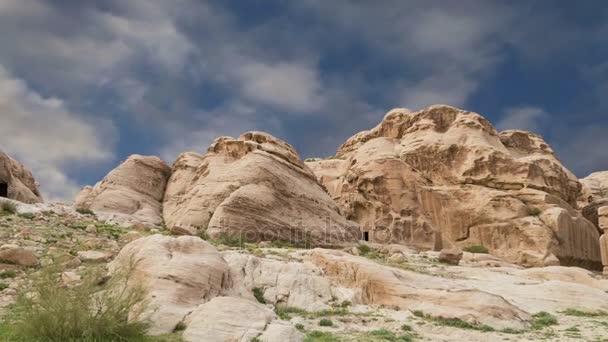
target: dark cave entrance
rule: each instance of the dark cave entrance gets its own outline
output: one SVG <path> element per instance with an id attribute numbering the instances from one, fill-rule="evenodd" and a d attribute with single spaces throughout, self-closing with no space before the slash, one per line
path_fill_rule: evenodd
<path id="1" fill-rule="evenodd" d="M 364 241 L 369 241 L 369 232 L 363 232 L 363 235 Z"/>
<path id="2" fill-rule="evenodd" d="M 8 184 L 4 182 L 0 182 L 0 197 L 8 198 Z"/>

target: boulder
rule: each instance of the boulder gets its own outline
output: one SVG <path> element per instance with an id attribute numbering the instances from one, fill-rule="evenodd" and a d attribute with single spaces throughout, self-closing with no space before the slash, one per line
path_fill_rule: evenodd
<path id="1" fill-rule="evenodd" d="M 304 342 L 304 334 L 297 330 L 294 326 L 287 322 L 275 320 L 267 326 L 265 331 L 258 338 L 259 341 L 266 342 L 273 342 L 277 341 L 286 342 Z"/>
<path id="2" fill-rule="evenodd" d="M 32 267 L 38 265 L 38 259 L 34 253 L 31 250 L 15 245 L 8 244 L 0 246 L 0 262 L 15 264 L 21 266 L 25 266 Z"/>
<path id="3" fill-rule="evenodd" d="M 43 199 L 40 193 L 38 184 L 34 178 L 31 172 L 20 163 L 0 150 L 0 189 L 6 186 L 6 197 L 18 201 L 31 204 L 43 202 Z"/>
<path id="4" fill-rule="evenodd" d="M 268 324 L 272 321 L 276 319 L 276 314 L 270 309 L 263 305 L 246 299 L 230 297 L 216 297 L 208 302 L 197 307 L 189 316 L 186 323 L 187 327 L 182 336 L 185 341 L 190 342 L 206 341 L 211 342 L 240 341 L 250 341 L 262 334 Z"/>
<path id="5" fill-rule="evenodd" d="M 359 234 L 358 225 L 342 217 L 337 206 L 317 181 L 313 173 L 301 160 L 292 146 L 266 133 L 247 132 L 238 139 L 222 137 L 215 140 L 204 157 L 189 152 L 181 155 L 175 162 L 165 195 L 163 213 L 166 225 L 177 234 L 204 232 L 215 238 L 224 235 L 237 235 L 244 241 L 284 240 L 296 243 L 312 242 L 318 245 L 337 245 L 357 241 Z"/>
<path id="6" fill-rule="evenodd" d="M 405 109 L 394 109 L 387 114 L 379 125 L 368 131 L 361 132 L 348 139 L 338 150 L 335 158 L 328 160 L 315 160 L 307 163 L 340 207 L 346 218 L 358 222 L 363 233 L 370 241 L 401 244 L 419 248 L 436 250 L 480 244 L 489 248 L 490 252 L 509 262 L 532 266 L 552 265 L 558 259 L 562 264 L 599 267 L 598 231 L 576 211 L 582 186 L 576 177 L 560 163 L 551 147 L 539 136 L 528 132 L 513 130 L 499 133 L 488 121 L 478 114 L 443 105 L 435 105 L 416 112 Z"/>
<path id="7" fill-rule="evenodd" d="M 158 226 L 162 224 L 161 209 L 166 183 L 169 178 L 171 170 L 159 157 L 133 155 L 111 172 L 100 182 L 93 187 L 87 186 L 79 193 L 75 200 L 74 207 L 81 209 L 93 210 L 101 220 L 128 226 L 138 223 L 147 225 Z"/>
<path id="8" fill-rule="evenodd" d="M 150 319 L 152 323 L 150 334 L 157 334 L 170 333 L 184 317 L 199 305 L 208 301 L 218 295 L 225 289 L 231 286 L 229 275 L 229 267 L 215 248 L 205 241 L 197 237 L 185 236 L 175 238 L 161 235 L 154 235 L 135 240 L 124 247 L 109 267 L 112 274 L 127 270 L 134 283 L 143 285 L 147 289 L 150 302 Z"/>
<path id="9" fill-rule="evenodd" d="M 442 249 L 440 252 L 439 259 L 438 257 L 439 261 L 440 262 L 452 265 L 458 265 L 463 257 L 463 252 L 461 249 L 457 248 L 451 248 L 449 249 Z"/>

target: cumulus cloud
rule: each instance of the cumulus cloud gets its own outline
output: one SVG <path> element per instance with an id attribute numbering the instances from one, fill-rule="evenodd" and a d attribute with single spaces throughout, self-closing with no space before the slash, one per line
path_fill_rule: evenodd
<path id="1" fill-rule="evenodd" d="M 539 134 L 542 134 L 544 130 L 543 125 L 550 117 L 542 108 L 531 106 L 525 106 L 523 107 L 507 108 L 504 112 L 504 114 L 500 121 L 496 124 L 497 130 L 504 130 L 515 129 L 524 130 Z"/>
<path id="2" fill-rule="evenodd" d="M 0 136 L 2 136 L 2 149 L 12 155 L 31 169 L 42 186 L 42 190 L 47 197 L 69 199 L 78 189 L 78 184 L 66 174 L 66 168 L 71 165 L 93 163 L 109 160 L 113 157 L 111 134 L 111 126 L 99 120 L 95 123 L 84 120 L 81 116 L 71 113 L 62 100 L 55 98 L 45 98 L 30 88 L 24 81 L 13 76 L 0 65 Z"/>

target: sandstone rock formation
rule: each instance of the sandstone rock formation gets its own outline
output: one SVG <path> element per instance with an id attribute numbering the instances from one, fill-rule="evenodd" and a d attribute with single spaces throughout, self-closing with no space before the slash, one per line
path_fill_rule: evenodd
<path id="1" fill-rule="evenodd" d="M 584 178 L 580 179 L 580 181 L 583 185 L 584 189 L 583 194 L 583 200 L 585 200 L 589 203 L 605 198 L 608 198 L 608 171 L 599 172 L 593 173 L 588 176 Z"/>
<path id="2" fill-rule="evenodd" d="M 258 303 L 246 299 L 230 297 L 217 297 L 195 309 L 188 318 L 187 323 L 188 326 L 184 332 L 183 337 L 185 341 L 190 342 L 206 341 L 213 342 L 236 341 L 250 341 L 262 334 L 268 324 L 276 318 L 276 314 L 270 309 Z"/>
<path id="3" fill-rule="evenodd" d="M 211 238 L 223 235 L 237 235 L 245 241 L 284 240 L 299 243 L 311 241 L 318 245 L 332 245 L 358 241 L 359 231 L 355 223 L 345 220 L 340 214 L 339 209 L 317 181 L 313 173 L 301 160 L 292 146 L 266 133 L 247 132 L 238 139 L 222 137 L 215 140 L 204 157 L 190 152 L 182 154 L 175 163 L 165 194 L 163 215 L 167 226 L 174 232 L 195 234 L 204 230 Z"/>
<path id="4" fill-rule="evenodd" d="M 199 305 L 217 296 L 223 290 L 231 285 L 228 266 L 214 247 L 198 237 L 184 236 L 176 238 L 159 235 L 154 235 L 133 241 L 124 247 L 117 257 L 109 266 L 112 273 L 128 270 L 133 284 L 141 284 L 147 289 L 150 299 L 151 308 L 152 334 L 159 334 L 172 332 L 179 322 Z"/>
<path id="5" fill-rule="evenodd" d="M 402 243 L 423 248 L 465 247 L 478 244 L 488 247 L 491 253 L 513 262 L 529 266 L 560 264 L 598 267 L 600 259 L 597 230 L 575 210 L 582 187 L 575 176 L 562 165 L 549 145 L 539 136 L 523 131 L 498 132 L 481 115 L 442 105 L 435 105 L 417 112 L 401 109 L 391 110 L 377 127 L 353 136 L 340 147 L 334 159 L 306 163 L 340 206 L 346 217 L 359 223 L 372 241 Z"/>
<path id="6" fill-rule="evenodd" d="M 42 202 L 43 200 L 38 188 L 38 185 L 31 172 L 20 163 L 1 151 L 0 152 L 0 190 L 2 191 L 6 190 L 7 194 L 0 194 L 0 196 L 4 196 L 18 201 L 31 204 Z"/>
<path id="7" fill-rule="evenodd" d="M 162 225 L 162 202 L 166 184 L 171 172 L 170 167 L 163 162 L 160 158 L 137 155 L 133 155 L 111 172 L 100 182 L 93 187 L 88 186 L 83 189 L 77 197 L 74 204 L 76 208 L 92 210 L 102 219 L 126 225 L 138 223 L 154 226 Z"/>

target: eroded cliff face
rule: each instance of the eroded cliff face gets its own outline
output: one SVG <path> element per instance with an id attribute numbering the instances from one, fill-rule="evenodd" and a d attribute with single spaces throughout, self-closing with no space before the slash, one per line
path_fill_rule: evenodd
<path id="1" fill-rule="evenodd" d="M 507 131 L 499 133 L 481 115 L 442 105 L 435 105 L 417 112 L 401 109 L 391 110 L 379 125 L 368 131 L 361 132 L 348 139 L 339 149 L 335 159 L 307 163 L 343 210 L 346 217 L 360 223 L 362 231 L 370 231 L 372 239 L 381 242 L 395 242 L 427 248 L 483 244 L 493 253 L 511 261 L 530 266 L 558 264 L 598 266 L 600 259 L 597 229 L 575 210 L 582 187 L 576 177 L 561 164 L 548 144 L 539 136 L 524 131 Z"/>
<path id="2" fill-rule="evenodd" d="M 288 240 L 294 242 L 312 242 L 316 245 L 333 245 L 357 241 L 359 237 L 358 225 L 341 216 L 337 206 L 327 194 L 292 146 L 268 134 L 259 132 L 247 132 L 238 139 L 220 137 L 209 147 L 207 155 L 202 156 L 191 153 L 182 154 L 175 163 L 165 196 L 164 217 L 167 226 L 174 231 L 191 234 L 205 232 L 212 237 L 227 235 L 237 235 L 244 240 Z"/>
<path id="3" fill-rule="evenodd" d="M 2 187 L 2 191 L 6 190 L 6 194 L 1 194 L 11 199 L 30 204 L 35 203 L 39 203 L 43 201 L 42 197 L 39 190 L 38 185 L 31 172 L 25 166 L 1 151 L 0 152 L 0 186 Z"/>

